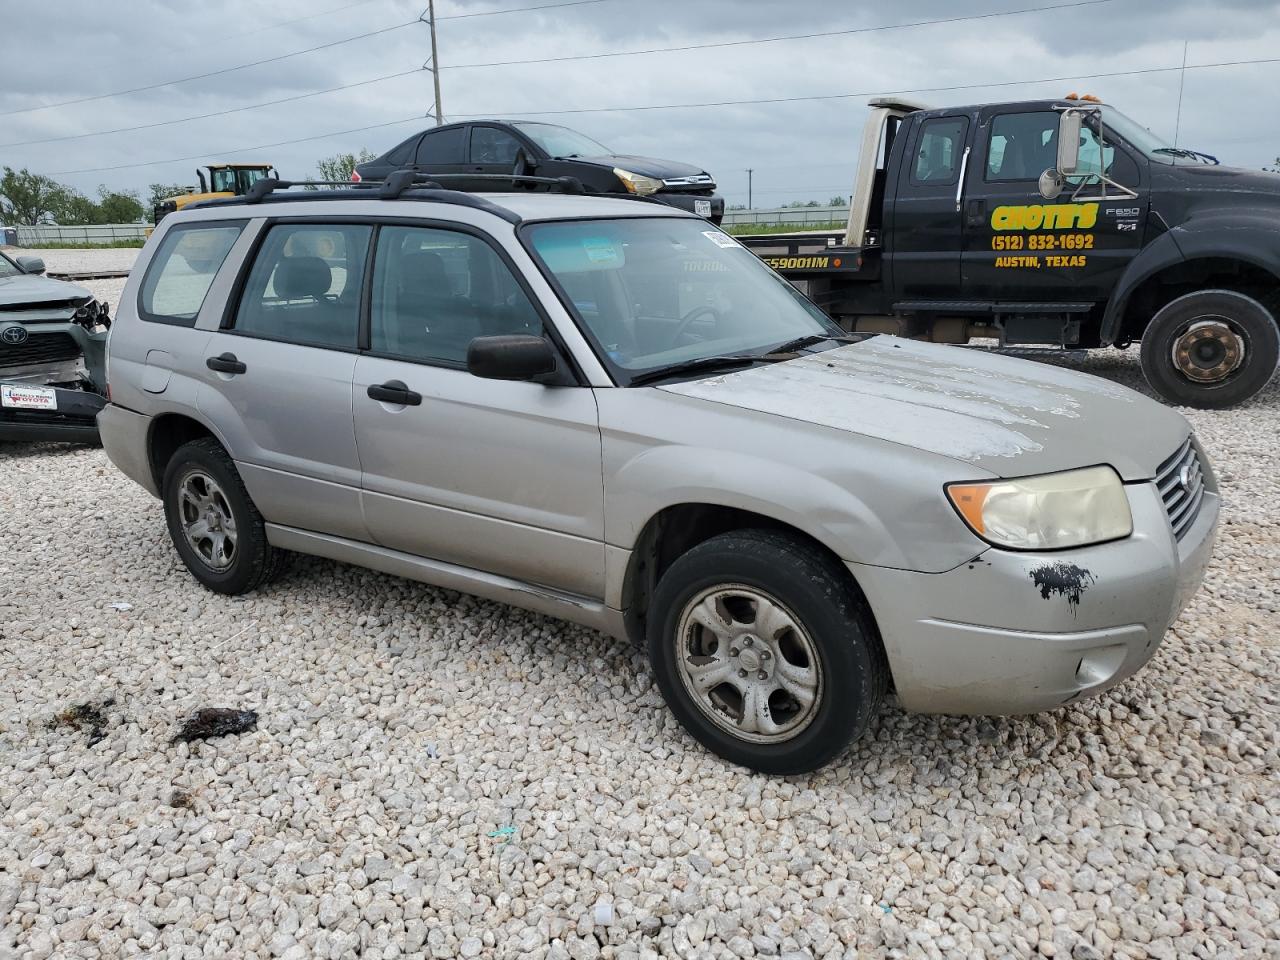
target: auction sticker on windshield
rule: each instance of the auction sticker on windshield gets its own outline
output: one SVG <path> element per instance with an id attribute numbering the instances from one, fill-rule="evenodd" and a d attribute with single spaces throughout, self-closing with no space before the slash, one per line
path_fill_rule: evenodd
<path id="1" fill-rule="evenodd" d="M 730 249 L 738 246 L 738 242 L 728 235 L 719 231 L 703 231 L 703 235 L 707 237 L 718 246 L 724 249 Z"/>
<path id="2" fill-rule="evenodd" d="M 57 411 L 57 394 L 53 388 L 31 387 L 13 384 L 0 385 L 0 407 L 44 411 Z"/>

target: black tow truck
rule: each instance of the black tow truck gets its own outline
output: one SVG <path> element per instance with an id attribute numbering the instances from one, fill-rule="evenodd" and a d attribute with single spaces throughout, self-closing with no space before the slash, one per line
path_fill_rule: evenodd
<path id="1" fill-rule="evenodd" d="M 851 331 L 879 332 L 949 343 L 994 340 L 1001 346 L 1035 346 L 1077 350 L 1140 343 L 1141 367 L 1152 388 L 1170 403 L 1203 408 L 1231 407 L 1256 395 L 1273 377 L 1280 355 L 1280 174 L 1225 167 L 1208 154 L 1172 146 L 1095 97 L 934 109 L 896 97 L 872 100 L 846 229 L 838 233 L 797 233 L 739 239 Z"/>

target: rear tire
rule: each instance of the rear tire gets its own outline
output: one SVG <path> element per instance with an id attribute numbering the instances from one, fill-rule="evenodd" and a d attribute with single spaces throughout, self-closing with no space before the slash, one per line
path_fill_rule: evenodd
<path id="1" fill-rule="evenodd" d="M 185 444 L 174 453 L 165 468 L 162 484 L 162 497 L 170 536 L 183 562 L 195 578 L 210 590 L 231 595 L 244 594 L 274 579 L 282 572 L 288 554 L 269 545 L 263 518 L 251 500 L 230 456 L 214 438 L 203 438 Z"/>
<path id="2" fill-rule="evenodd" d="M 1216 289 L 1193 292 L 1174 300 L 1159 310 L 1141 336 L 1141 364 L 1146 381 L 1163 399 L 1174 404 L 1205 409 L 1226 408 L 1245 402 L 1263 390 L 1271 380 L 1280 362 L 1280 329 L 1272 312 L 1258 300 L 1232 290 Z"/>
<path id="3" fill-rule="evenodd" d="M 675 560 L 660 580 L 649 608 L 648 648 L 657 683 L 672 713 L 695 739 L 726 760 L 768 774 L 799 774 L 822 768 L 864 732 L 876 715 L 888 684 L 888 672 L 876 627 L 864 598 L 837 562 L 797 536 L 770 530 L 745 530 L 713 537 Z"/>

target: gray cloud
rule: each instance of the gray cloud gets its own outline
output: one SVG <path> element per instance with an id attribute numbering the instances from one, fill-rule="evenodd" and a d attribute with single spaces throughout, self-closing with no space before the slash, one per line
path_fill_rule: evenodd
<path id="1" fill-rule="evenodd" d="M 511 15 L 440 21 L 445 110 L 448 118 L 590 108 L 891 92 L 987 83 L 989 88 L 924 92 L 919 98 L 943 105 L 1060 95 L 1071 89 L 1092 90 L 1160 133 L 1173 134 L 1180 76 L 1176 70 L 1116 77 L 1098 75 L 1178 66 L 1188 40 L 1190 64 L 1272 57 L 1280 45 L 1277 1 L 1116 0 L 1102 5 L 949 24 L 746 46 L 558 63 L 461 69 L 458 64 L 550 57 L 865 27 L 1050 4 L 1054 0 L 984 0 L 977 9 L 940 0 L 909 0 L 899 4 L 777 3 L 772 0 L 614 1 Z M 342 0 L 254 2 L 235 0 L 194 5 L 159 2 L 108 3 L 69 0 L 40 15 L 5 19 L 0 39 L 0 112 L 152 84 L 294 51 L 415 19 L 423 8 L 406 0 L 369 0 L 350 9 L 269 29 L 256 28 L 342 5 Z M 746 201 L 746 167 L 754 167 L 757 205 L 847 193 L 866 96 L 848 99 L 545 117 L 578 128 L 616 149 L 699 162 L 715 173 L 730 201 Z M 0 117 L 0 144 L 143 124 L 301 94 L 418 67 L 429 55 L 426 25 L 415 26 L 204 80 L 85 103 Z M 422 116 L 430 104 L 430 76 L 421 73 L 354 89 L 152 130 L 0 149 L 0 163 L 51 172 L 196 156 L 213 161 L 229 150 Z M 1280 154 L 1280 63 L 1186 71 L 1180 140 L 1240 165 L 1259 166 Z M 317 157 L 363 146 L 380 152 L 430 121 L 412 120 L 395 126 L 263 150 L 287 176 L 309 175 Z M 191 180 L 194 161 L 61 176 L 80 189 Z M 440 0 L 441 16 L 532 4 L 538 0 Z M 1068 80 L 994 86 L 1049 76 Z"/>

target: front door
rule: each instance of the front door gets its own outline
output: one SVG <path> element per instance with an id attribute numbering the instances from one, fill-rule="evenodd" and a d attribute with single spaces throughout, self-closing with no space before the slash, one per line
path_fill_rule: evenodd
<path id="1" fill-rule="evenodd" d="M 197 403 L 210 422 L 219 427 L 256 505 L 268 521 L 360 540 L 368 539 L 359 504 L 360 473 L 351 408 L 362 278 L 372 230 L 368 225 L 278 223 L 267 228 L 229 326 L 213 333 L 200 360 L 203 378 Z"/>
<path id="2" fill-rule="evenodd" d="M 965 235 L 963 286 L 965 299 L 999 302 L 1105 303 L 1127 264 L 1141 249 L 1149 196 L 1140 165 L 1122 144 L 1100 141 L 1096 130 L 1086 125 L 1082 131 L 1081 170 L 1058 198 L 1046 201 L 1039 193 L 1039 176 L 1056 165 L 1059 113 L 1055 111 L 1012 112 L 985 113 L 964 193 Z M 1138 197 L 1105 200 L 1095 175 L 1103 169 L 1111 179 L 1138 192 Z M 1124 193 L 1108 186 L 1110 196 Z"/>
<path id="3" fill-rule="evenodd" d="M 969 120 L 963 116 L 943 116 L 925 120 L 908 133 L 885 240 L 891 287 L 898 301 L 958 300 L 962 233 L 961 215 L 957 207 L 958 184 L 967 159 Z"/>
<path id="4" fill-rule="evenodd" d="M 374 541 L 389 548 L 598 599 L 604 596 L 603 497 L 600 432 L 592 389 L 481 379 L 466 372 L 465 357 L 471 339 L 485 334 L 541 333 L 544 321 L 502 257 L 481 236 L 449 229 L 385 225 L 376 239 L 368 350 L 355 364 L 354 423 L 363 471 L 364 514 Z"/>
<path id="5" fill-rule="evenodd" d="M 509 175 L 513 173 L 518 153 L 523 148 L 529 156 L 533 153 L 532 147 L 524 144 L 507 130 L 495 126 L 476 124 L 470 127 L 468 172 L 483 177 Z M 468 189 L 485 190 L 511 190 L 511 183 L 478 179 L 470 182 Z"/>

